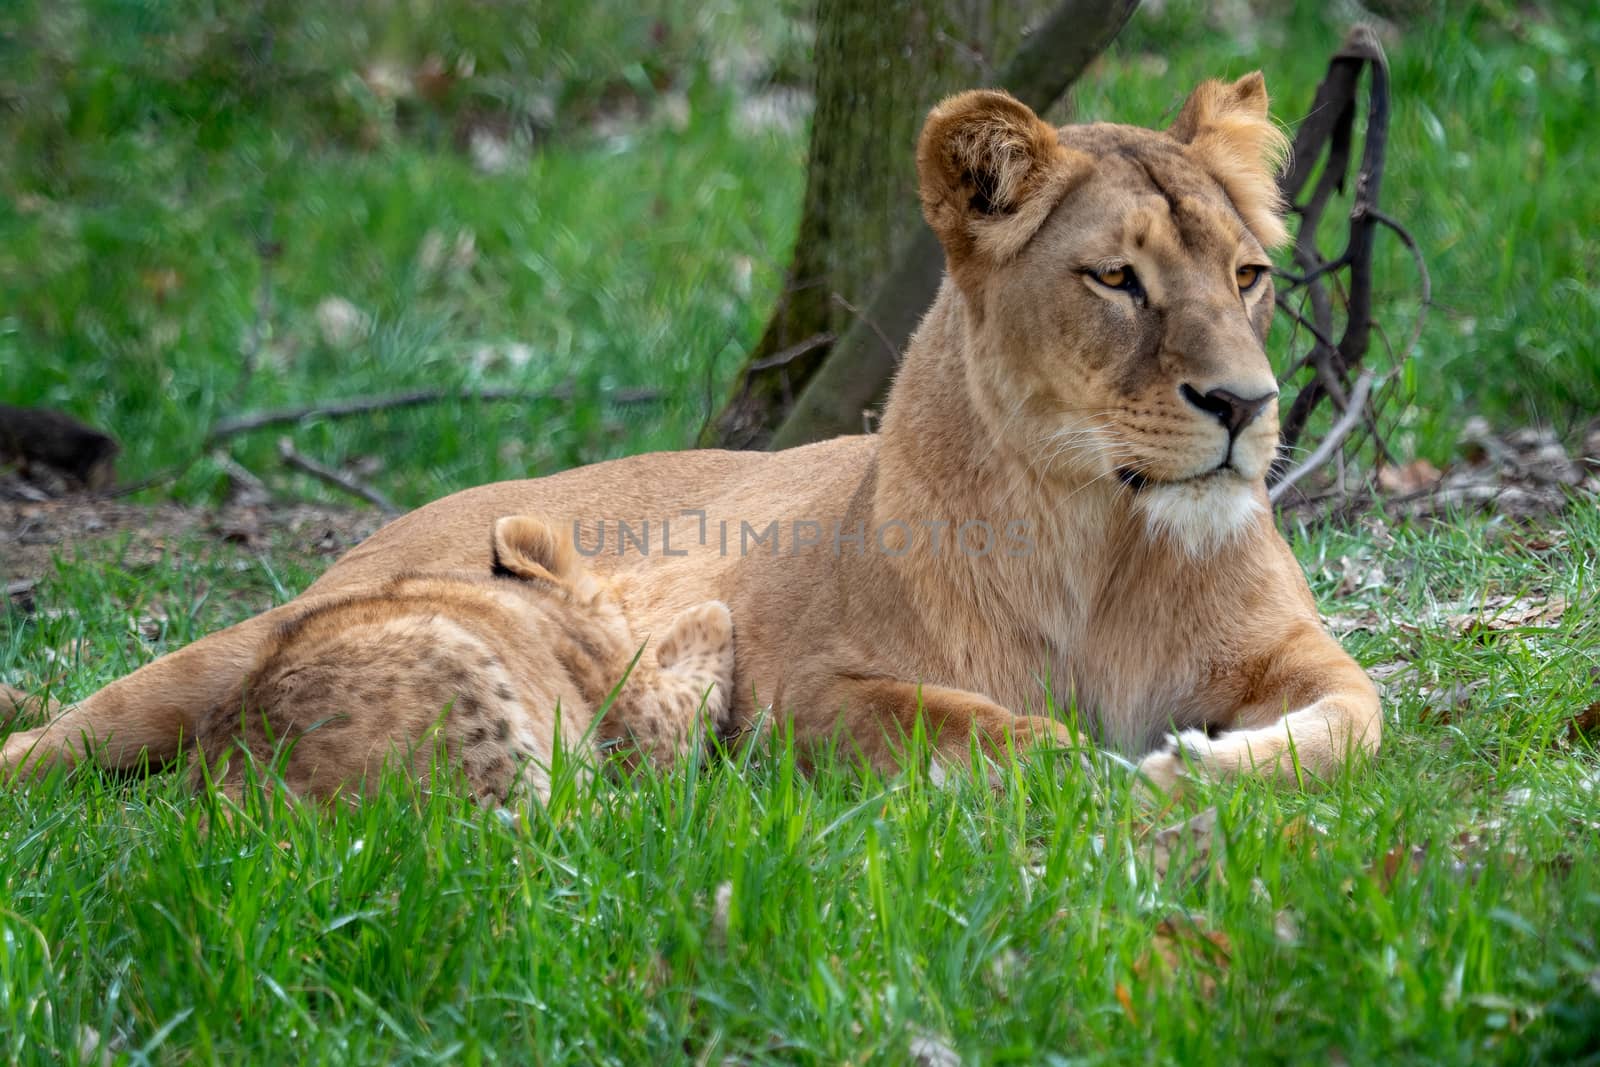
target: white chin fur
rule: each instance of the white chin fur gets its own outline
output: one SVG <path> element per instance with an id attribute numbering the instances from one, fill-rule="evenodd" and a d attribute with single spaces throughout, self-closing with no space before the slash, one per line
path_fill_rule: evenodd
<path id="1" fill-rule="evenodd" d="M 1235 478 L 1211 477 L 1196 482 L 1146 486 L 1136 497 L 1152 536 L 1168 538 L 1196 558 L 1209 556 L 1246 531 L 1263 508 L 1249 485 Z"/>

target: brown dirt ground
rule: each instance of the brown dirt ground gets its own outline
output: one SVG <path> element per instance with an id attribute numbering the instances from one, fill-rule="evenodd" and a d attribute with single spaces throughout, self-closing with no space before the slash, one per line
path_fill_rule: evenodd
<path id="1" fill-rule="evenodd" d="M 274 558 L 295 557 L 309 566 L 325 566 L 377 529 L 383 520 L 378 513 L 304 504 L 244 506 L 204 509 L 169 503 L 144 506 L 88 494 L 41 501 L 0 500 L 0 582 L 29 585 L 51 569 L 56 555 L 69 558 L 128 536 L 127 557 L 135 561 L 153 561 L 183 541 L 201 538 L 233 544 L 245 549 L 271 549 Z"/>

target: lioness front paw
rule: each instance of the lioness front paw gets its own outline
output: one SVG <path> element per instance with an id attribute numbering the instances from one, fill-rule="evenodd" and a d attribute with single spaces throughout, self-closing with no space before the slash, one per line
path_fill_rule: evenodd
<path id="1" fill-rule="evenodd" d="M 657 659 L 662 668 L 670 668 L 695 658 L 705 658 L 720 664 L 724 659 L 731 670 L 734 637 L 731 611 L 724 602 L 711 600 L 687 609 L 676 616 L 657 646 Z"/>
<path id="2" fill-rule="evenodd" d="M 1023 749 L 1038 747 L 1071 748 L 1077 740 L 1068 726 L 1052 718 L 1037 716 L 1017 716 L 1012 726 L 1012 734 L 1019 754 Z"/>
<path id="3" fill-rule="evenodd" d="M 1184 779 L 1192 776 L 1192 771 L 1203 771 L 1212 754 L 1213 740 L 1204 730 L 1191 729 L 1167 734 L 1158 748 L 1141 759 L 1138 765 L 1138 772 L 1150 785 L 1165 792 L 1170 792 Z"/>

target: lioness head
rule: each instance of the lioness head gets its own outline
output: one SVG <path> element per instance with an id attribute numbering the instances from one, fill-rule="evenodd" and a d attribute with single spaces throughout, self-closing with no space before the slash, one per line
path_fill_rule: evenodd
<path id="1" fill-rule="evenodd" d="M 1286 239 L 1273 173 L 1286 141 L 1268 117 L 1265 85 L 1259 74 L 1200 85 L 1165 131 L 1106 124 L 1054 128 L 1005 93 L 976 90 L 947 99 L 930 114 L 916 155 L 924 212 L 946 250 L 949 271 L 964 298 L 968 387 L 990 433 L 1039 475 L 1066 485 L 1103 482 L 1131 493 L 1152 529 L 1197 554 L 1210 552 L 1249 525 L 1262 506 L 1261 486 L 1277 444 L 1277 387 L 1263 348 L 1274 300 L 1267 249 Z"/>

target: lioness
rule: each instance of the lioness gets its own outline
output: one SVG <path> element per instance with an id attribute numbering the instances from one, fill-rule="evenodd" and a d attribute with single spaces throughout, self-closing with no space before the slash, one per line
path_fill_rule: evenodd
<path id="1" fill-rule="evenodd" d="M 298 600 L 170 654 L 95 693 L 48 724 L 7 740 L 5 763 L 90 754 L 109 765 L 171 755 L 202 713 L 248 670 L 278 625 L 316 603 L 377 587 L 419 564 L 476 570 L 490 564 L 481 531 L 498 515 L 535 512 L 579 527 L 595 570 L 632 579 L 624 609 L 647 629 L 708 598 L 726 600 L 739 620 L 733 723 L 747 725 L 770 706 L 805 743 L 840 737 L 877 765 L 889 765 L 919 718 L 948 757 L 963 759 L 974 736 L 988 749 L 1065 739 L 1065 728 L 1041 714 L 1047 685 L 1163 788 L 1190 774 L 1327 772 L 1380 740 L 1379 702 L 1364 671 L 1322 630 L 1306 583 L 1270 516 L 1262 481 L 1275 451 L 1277 389 L 1262 345 L 1274 304 L 1267 249 L 1285 239 L 1272 170 L 1285 142 L 1269 118 L 1263 77 L 1201 84 L 1166 131 L 1102 124 L 1053 128 L 1007 94 L 975 90 L 947 99 L 930 114 L 916 150 L 922 205 L 946 252 L 947 278 L 907 350 L 879 432 L 768 454 L 703 451 L 646 455 L 457 493 L 394 521 L 341 559 Z"/>
<path id="2" fill-rule="evenodd" d="M 585 751 L 611 750 L 626 763 L 673 761 L 699 734 L 701 708 L 711 731 L 721 725 L 729 704 L 733 665 L 733 624 L 726 604 L 711 600 L 683 611 L 654 646 L 654 664 L 632 631 L 613 590 L 580 565 L 568 535 L 533 517 L 498 519 L 491 534 L 493 573 L 421 572 L 396 578 L 377 590 L 319 604 L 279 626 L 244 680 L 197 720 L 194 737 L 200 754 L 191 778 L 198 788 L 209 779 L 237 797 L 246 772 L 229 751 L 240 743 L 263 768 L 279 760 L 276 773 L 294 794 L 326 800 L 354 796 L 377 782 L 386 761 L 398 758 L 418 781 L 427 781 L 439 755 L 460 766 L 472 795 L 482 804 L 505 803 L 519 784 L 546 802 L 550 797 L 552 760 L 558 743 L 586 770 Z M 609 698 L 611 705 L 597 723 L 595 713 Z"/>

